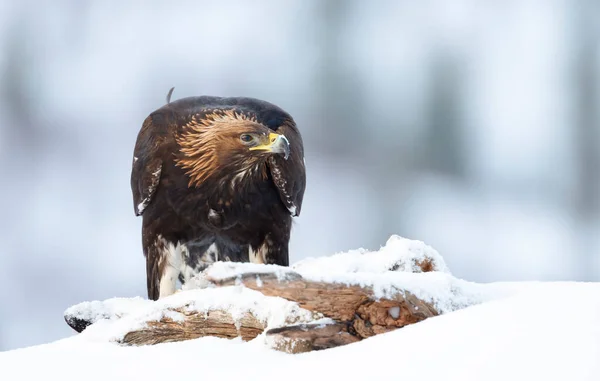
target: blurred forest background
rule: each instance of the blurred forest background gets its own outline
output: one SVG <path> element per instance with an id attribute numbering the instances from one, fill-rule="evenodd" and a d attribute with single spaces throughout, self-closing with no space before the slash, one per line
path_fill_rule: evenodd
<path id="1" fill-rule="evenodd" d="M 302 215 L 296 221 L 291 244 L 291 261 L 359 248 L 378 249 L 393 234 L 424 241 L 439 251 L 457 277 L 480 282 L 527 280 L 560 281 L 600 281 L 600 9 L 598 1 L 533 0 L 371 1 L 346 0 L 248 1 L 182 1 L 0 0 L 0 199 L 3 216 L 0 223 L 0 351 L 47 342 L 74 334 L 61 318 L 64 309 L 81 301 L 145 295 L 145 269 L 141 246 L 141 219 L 134 216 L 129 180 L 135 138 L 146 115 L 164 104 L 169 87 L 175 86 L 173 99 L 195 95 L 250 96 L 274 102 L 292 114 L 304 135 L 308 180 Z"/>

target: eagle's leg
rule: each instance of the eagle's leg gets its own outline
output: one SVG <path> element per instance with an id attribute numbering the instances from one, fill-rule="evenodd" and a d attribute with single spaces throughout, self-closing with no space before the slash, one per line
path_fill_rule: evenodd
<path id="1" fill-rule="evenodd" d="M 289 266 L 289 258 L 288 247 L 289 233 L 279 234 L 276 231 L 274 235 L 273 233 L 267 233 L 261 243 L 255 248 L 251 245 L 249 245 L 249 260 L 251 263 L 266 264 L 273 264 L 283 266 Z"/>

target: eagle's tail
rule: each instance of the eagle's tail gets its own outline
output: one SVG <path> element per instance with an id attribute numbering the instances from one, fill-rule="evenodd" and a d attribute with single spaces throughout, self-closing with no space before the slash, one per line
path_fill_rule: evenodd
<path id="1" fill-rule="evenodd" d="M 160 277 L 159 264 L 160 258 L 162 254 L 162 250 L 157 247 L 156 242 L 152 242 L 149 246 L 146 251 L 146 265 L 147 285 L 147 289 L 148 299 L 153 300 L 158 300 L 160 295 Z"/>

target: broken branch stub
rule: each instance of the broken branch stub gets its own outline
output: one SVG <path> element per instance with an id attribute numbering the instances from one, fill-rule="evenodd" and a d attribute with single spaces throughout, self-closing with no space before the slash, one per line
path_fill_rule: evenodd
<path id="1" fill-rule="evenodd" d="M 348 325 L 343 323 L 322 325 L 320 324 L 306 324 L 283 327 L 272 329 L 266 332 L 267 340 L 271 348 L 288 353 L 300 353 L 331 348 L 356 342 L 362 340 L 348 331 Z"/>

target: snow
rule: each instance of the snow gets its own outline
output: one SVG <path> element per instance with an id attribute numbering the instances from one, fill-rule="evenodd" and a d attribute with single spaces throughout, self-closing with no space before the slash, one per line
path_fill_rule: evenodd
<path id="1" fill-rule="evenodd" d="M 437 271 L 450 272 L 442 257 L 435 249 L 421 241 L 407 239 L 393 234 L 379 251 L 371 251 L 360 249 L 325 257 L 307 258 L 293 265 L 292 268 L 303 273 L 327 272 L 329 274 L 343 274 L 360 272 L 381 273 L 389 271 L 421 272 L 418 263 L 430 260 Z"/>
<path id="2" fill-rule="evenodd" d="M 400 315 L 400 307 L 396 306 L 397 307 L 391 307 L 389 310 L 389 315 L 394 319 L 398 319 L 398 318 Z M 418 309 L 418 307 L 414 307 L 417 309 Z"/>
<path id="3" fill-rule="evenodd" d="M 598 381 L 600 375 L 600 283 L 566 282 L 519 282 L 475 283 L 455 278 L 436 251 L 423 243 L 394 236 L 379 251 L 356 250 L 323 258 L 310 258 L 286 268 L 270 265 L 217 263 L 210 269 L 207 277 L 198 279 L 190 288 L 155 302 L 139 298 L 115 298 L 103 301 L 84 302 L 67 309 L 65 315 L 96 321 L 80 334 L 54 342 L 0 353 L 0 367 L 4 375 L 18 375 L 18 379 L 102 380 L 123 379 L 164 380 L 180 373 L 193 378 L 235 380 L 288 381 L 313 379 L 334 380 L 398 379 L 441 380 L 559 380 Z M 167 317 L 180 322 L 183 313 L 193 311 L 228 310 L 236 320 L 248 311 L 269 328 L 314 320 L 325 324 L 331 322 L 301 308 L 295 303 L 279 298 L 270 297 L 238 285 L 219 288 L 211 287 L 209 280 L 241 276 L 248 273 L 273 274 L 283 279 L 295 273 L 309 279 L 369 285 L 379 297 L 391 291 L 404 289 L 432 302 L 442 315 L 352 344 L 322 351 L 291 355 L 270 349 L 264 334 L 248 342 L 208 337 L 180 342 L 138 347 L 121 346 L 116 343 L 126 332 L 144 327 L 147 322 Z M 437 271 L 423 273 L 416 264 L 426 258 L 432 260 Z M 391 316 L 399 314 L 399 308 L 389 310 Z"/>
<path id="4" fill-rule="evenodd" d="M 33 380 L 41 379 L 84 380 L 130 379 L 163 380 L 173 377 L 176 372 L 204 379 L 286 381 L 314 379 L 333 380 L 399 379 L 480 381 L 507 380 L 560 380 L 597 381 L 600 377 L 600 283 L 559 282 L 550 283 L 492 284 L 493 288 L 515 294 L 446 314 L 353 344 L 328 350 L 297 355 L 288 355 L 265 348 L 260 337 L 247 343 L 237 339 L 231 340 L 209 337 L 182 342 L 140 347 L 122 347 L 106 342 L 94 342 L 83 334 L 52 343 L 0 353 L 0 366 L 4 375 L 20 375 L 14 379 Z"/>
<path id="5" fill-rule="evenodd" d="M 83 302 L 66 310 L 65 314 L 75 318 L 87 321 L 94 322 L 105 319 L 118 319 L 127 315 L 134 309 L 142 308 L 148 305 L 149 301 L 140 297 L 134 298 L 114 298 L 103 301 L 91 301 Z"/>
<path id="6" fill-rule="evenodd" d="M 395 294 L 399 291 L 410 292 L 420 299 L 429 302 L 441 313 L 449 312 L 488 300 L 494 297 L 494 291 L 479 284 L 458 279 L 452 276 L 442 257 L 436 250 L 422 242 L 393 235 L 383 247 L 376 251 L 360 249 L 325 257 L 309 258 L 302 260 L 288 267 L 247 263 L 217 262 L 198 277 L 192 279 L 185 289 L 203 288 L 211 283 L 206 278 L 215 280 L 240 277 L 245 274 L 274 274 L 281 281 L 297 274 L 310 281 L 321 282 L 338 283 L 372 288 L 375 298 L 385 298 Z M 418 264 L 428 260 L 436 271 L 423 273 Z"/>

